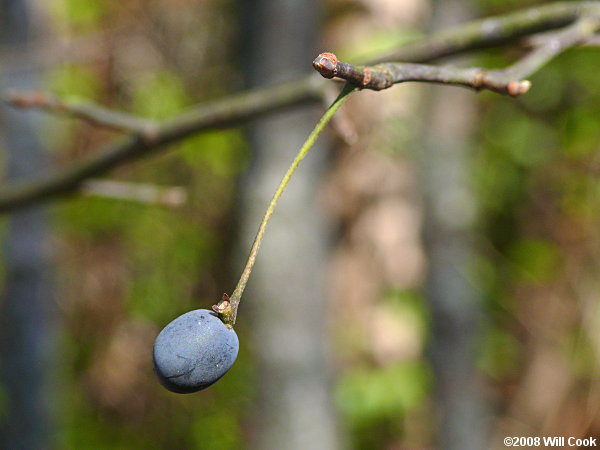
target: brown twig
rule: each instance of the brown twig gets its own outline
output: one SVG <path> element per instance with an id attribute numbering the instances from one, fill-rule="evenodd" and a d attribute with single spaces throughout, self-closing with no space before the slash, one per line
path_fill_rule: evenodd
<path id="1" fill-rule="evenodd" d="M 462 86 L 478 90 L 486 89 L 499 93 L 514 96 L 522 95 L 529 90 L 531 83 L 521 78 L 529 76 L 550 60 L 563 51 L 585 41 L 598 30 L 600 22 L 596 16 L 579 20 L 563 30 L 545 36 L 543 43 L 515 64 L 503 70 L 487 70 L 480 68 L 462 68 L 409 63 L 383 63 L 373 66 L 357 66 L 338 60 L 335 54 L 328 52 L 319 54 L 313 62 L 313 67 L 324 77 L 329 79 L 335 77 L 343 79 L 362 89 L 380 90 L 387 89 L 395 84 L 411 81 L 427 82 Z"/>
<path id="2" fill-rule="evenodd" d="M 398 83 L 413 81 L 437 83 L 469 87 L 477 90 L 488 89 L 499 93 L 517 96 L 526 92 L 531 85 L 529 81 L 523 81 L 507 78 L 504 73 L 488 71 L 478 68 L 461 68 L 408 63 L 384 63 L 374 66 L 357 66 L 341 61 L 332 53 L 321 53 L 313 62 L 314 68 L 325 78 L 339 77 L 361 88 L 379 91 L 390 87 Z"/>
<path id="3" fill-rule="evenodd" d="M 40 91 L 33 91 L 29 92 L 9 92 L 6 96 L 4 100 L 13 106 L 21 108 L 39 108 L 50 112 L 69 116 L 77 118 L 98 126 L 125 133 L 141 135 L 151 140 L 158 130 L 158 125 L 155 121 L 148 119 L 142 119 L 138 117 L 121 112 L 108 109 L 95 104 L 79 102 L 67 102 L 55 97 Z"/>
<path id="4" fill-rule="evenodd" d="M 510 76 L 517 77 L 526 77 L 533 73 L 561 53 L 570 48 L 580 44 L 584 44 L 588 40 L 600 29 L 600 12 L 599 14 L 581 18 L 569 26 L 559 31 L 544 34 L 537 42 L 533 50 L 514 64 L 505 70 Z"/>
<path id="5" fill-rule="evenodd" d="M 551 3 L 498 16 L 472 21 L 447 30 L 443 30 L 427 38 L 408 43 L 400 46 L 391 51 L 382 53 L 368 62 L 370 65 L 388 61 L 399 61 L 424 63 L 470 51 L 499 46 L 513 42 L 517 39 L 546 31 L 551 31 L 565 27 L 583 17 L 598 16 L 600 12 L 600 4 L 595 1 L 570 1 Z"/>

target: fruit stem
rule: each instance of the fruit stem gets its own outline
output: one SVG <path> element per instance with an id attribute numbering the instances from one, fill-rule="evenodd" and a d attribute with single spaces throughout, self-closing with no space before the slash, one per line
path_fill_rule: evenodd
<path id="1" fill-rule="evenodd" d="M 278 201 L 300 163 L 314 144 L 319 135 L 336 112 L 355 88 L 347 82 L 338 96 L 325 112 L 300 149 L 279 184 L 267 208 L 259 227 L 244 268 L 240 278 L 233 293 L 229 299 L 230 305 L 218 305 L 219 309 L 223 310 L 225 314 L 220 314 L 221 318 L 225 324 L 231 327 L 235 322 L 237 315 L 238 306 L 254 265 L 258 251 L 262 241 L 268 223 L 272 215 Z"/>

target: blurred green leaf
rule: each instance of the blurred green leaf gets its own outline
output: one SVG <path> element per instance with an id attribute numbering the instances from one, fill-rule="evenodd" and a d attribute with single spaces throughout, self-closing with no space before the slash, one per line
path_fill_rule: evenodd
<path id="1" fill-rule="evenodd" d="M 411 290 L 392 290 L 386 297 L 393 312 L 408 318 L 417 325 L 423 340 L 424 340 L 430 325 L 430 319 L 429 310 L 426 303 L 426 300 L 421 293 Z"/>
<path id="2" fill-rule="evenodd" d="M 184 160 L 193 168 L 197 170 L 207 167 L 214 173 L 219 176 L 224 178 L 231 177 L 239 173 L 245 166 L 247 159 L 243 136 L 237 130 L 224 130 L 204 133 L 188 139 L 181 144 L 180 149 L 180 153 Z"/>
<path id="3" fill-rule="evenodd" d="M 49 2 L 51 12 L 57 19 L 70 25 L 86 31 L 93 30 L 99 26 L 102 18 L 107 12 L 107 2 L 103 0 L 63 0 L 60 2 Z"/>
<path id="4" fill-rule="evenodd" d="M 337 387 L 336 396 L 337 403 L 342 412 L 353 422 L 367 422 L 379 420 L 385 417 L 393 417 L 397 418 L 413 408 L 417 407 L 427 394 L 430 382 L 428 371 L 421 362 L 408 362 L 381 368 L 372 368 L 360 367 L 351 369 L 342 376 Z"/>
<path id="5" fill-rule="evenodd" d="M 201 306 L 199 299 L 193 298 L 194 289 L 199 272 L 210 264 L 215 255 L 213 246 L 214 238 L 208 228 L 175 212 L 150 208 L 136 220 L 127 230 L 128 254 L 132 270 L 131 285 L 127 302 L 128 307 L 132 314 L 145 316 L 159 323 L 173 319 L 176 311 L 182 312 L 193 305 Z"/>
<path id="6" fill-rule="evenodd" d="M 200 414 L 196 415 L 192 427 L 192 440 L 195 448 L 201 449 L 206 448 L 213 450 L 235 450 L 243 448 L 243 442 L 242 435 L 237 423 L 231 420 L 231 414 L 226 410 L 216 410 L 209 414 Z"/>
<path id="7" fill-rule="evenodd" d="M 587 103 L 586 104 L 574 105 L 563 112 L 562 127 L 562 146 L 563 152 L 569 156 L 577 158 L 585 157 L 597 152 L 597 145 L 600 140 L 600 127 L 597 120 L 600 116 L 600 105 Z"/>
<path id="8" fill-rule="evenodd" d="M 90 68 L 85 66 L 74 64 L 63 64 L 53 69 L 46 80 L 50 90 L 63 100 L 68 101 L 74 101 L 83 100 L 92 101 L 97 98 L 100 91 L 99 87 L 100 82 L 97 74 Z"/>
<path id="9" fill-rule="evenodd" d="M 478 367 L 489 376 L 496 379 L 500 379 L 508 375 L 514 374 L 519 367 L 520 348 L 519 341 L 507 331 L 501 328 L 492 326 L 487 329 L 483 335 L 479 347 L 479 354 L 477 362 Z"/>
<path id="10" fill-rule="evenodd" d="M 186 92 L 181 78 L 167 70 L 164 69 L 160 71 L 144 74 L 139 77 L 133 87 L 132 98 L 132 112 L 137 115 L 159 119 L 168 118 L 181 111 L 190 104 L 190 100 L 189 96 Z"/>
<path id="11" fill-rule="evenodd" d="M 59 223 L 64 232 L 68 232 L 83 238 L 92 239 L 99 236 L 119 233 L 135 219 L 136 214 L 143 210 L 146 206 L 131 202 L 85 196 L 87 197 L 75 197 L 66 202 L 61 205 L 61 214 L 59 218 Z"/>
<path id="12" fill-rule="evenodd" d="M 565 359 L 569 364 L 569 368 L 578 376 L 584 379 L 597 370 L 597 349 L 588 332 L 586 332 L 585 325 L 581 325 L 570 330 L 560 344 L 561 353 Z M 595 307 L 596 313 L 595 317 L 589 319 L 591 322 L 588 327 L 600 324 L 598 320 L 593 318 L 599 317 L 598 313 L 600 311 L 597 303 Z"/>
<path id="13" fill-rule="evenodd" d="M 555 244 L 551 242 L 537 239 L 524 239 L 518 241 L 513 244 L 509 252 L 508 257 L 515 266 L 518 273 L 525 279 L 538 283 L 550 280 L 556 273 L 561 258 L 559 250 Z"/>
<path id="14" fill-rule="evenodd" d="M 498 145 L 500 150 L 506 153 L 512 160 L 516 164 L 527 167 L 538 165 L 551 159 L 555 150 L 558 146 L 555 134 L 551 127 L 541 121 L 515 117 L 513 121 L 505 119 L 512 115 L 508 110 L 513 108 L 508 108 L 504 111 L 499 107 L 497 119 L 491 118 L 488 124 L 494 128 L 493 133 L 493 137 L 488 133 L 487 135 L 491 141 Z"/>
<path id="15" fill-rule="evenodd" d="M 549 64 L 529 78 L 533 85 L 527 93 L 516 101 L 522 102 L 527 108 L 533 111 L 544 113 L 559 106 L 565 94 L 565 77 L 563 71 L 555 64 Z"/>
<path id="16" fill-rule="evenodd" d="M 350 61 L 364 61 L 387 52 L 394 50 L 406 43 L 420 38 L 422 34 L 419 30 L 406 28 L 392 31 L 383 29 L 374 28 L 360 40 L 351 40 L 349 47 L 341 47 L 336 50 L 336 54 L 341 60 Z"/>

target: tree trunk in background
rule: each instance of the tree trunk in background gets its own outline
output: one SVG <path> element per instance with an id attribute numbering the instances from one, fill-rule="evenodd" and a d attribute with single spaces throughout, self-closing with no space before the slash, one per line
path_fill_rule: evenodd
<path id="1" fill-rule="evenodd" d="M 47 213 L 43 207 L 29 207 L 10 216 L 4 250 L 5 278 L 4 293 L 0 306 L 0 378 L 2 394 L 2 403 L 0 407 L 0 447 L 8 449 L 45 449 L 51 447 L 51 425 L 49 403 L 48 377 L 54 341 L 53 330 L 53 301 L 48 276 Z M 3 143 L 8 155 L 7 168 L 7 183 L 39 173 L 47 165 L 42 147 L 37 137 L 37 114 L 31 112 L 15 111 L 3 106 L 0 111 L 4 137 Z M 30 33 L 27 6 L 25 0 L 0 0 L 0 44 L 5 48 L 12 46 L 24 46 L 28 41 Z M 31 89 L 37 87 L 36 77 L 32 73 L 14 72 L 4 77 L 4 89 Z M 11 68 L 3 68 L 4 74 Z"/>
<path id="2" fill-rule="evenodd" d="M 424 144 L 421 176 L 425 195 L 424 237 L 428 261 L 426 292 L 432 314 L 433 325 L 430 354 L 436 381 L 437 404 L 440 408 L 439 447 L 448 450 L 477 450 L 486 448 L 485 407 L 476 378 L 474 363 L 474 352 L 481 325 L 481 305 L 477 295 L 467 278 L 468 271 L 473 270 L 474 250 L 472 241 L 476 208 L 474 196 L 469 185 L 469 139 L 476 120 L 475 99 L 472 92 L 460 88 L 439 87 L 433 88 L 427 100 L 423 132 Z M 434 2 L 433 29 L 442 29 L 468 20 L 464 2 L 458 1 Z"/>
<path id="3" fill-rule="evenodd" d="M 241 307 L 242 321 L 249 310 L 256 354 L 259 359 L 259 389 L 255 447 L 262 449 L 333 449 L 338 447 L 335 416 L 332 406 L 328 373 L 324 260 L 327 252 L 328 229 L 315 199 L 320 176 L 326 161 L 326 149 L 322 137 L 297 172 L 285 192 L 269 226 Z M 241 10 L 244 69 L 251 86 L 266 85 L 310 71 L 318 26 L 316 2 L 303 0 L 267 0 L 257 1 L 241 0 Z M 318 111 L 313 107 L 280 114 L 259 122 L 248 131 L 253 154 L 251 165 L 241 185 L 241 229 L 239 246 L 240 264 L 247 254 L 265 209 L 288 165 L 318 119 Z"/>

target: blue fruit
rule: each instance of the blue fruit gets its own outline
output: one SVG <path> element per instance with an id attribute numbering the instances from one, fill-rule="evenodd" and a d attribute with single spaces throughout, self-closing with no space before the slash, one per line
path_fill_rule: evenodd
<path id="1" fill-rule="evenodd" d="M 212 310 L 199 309 L 181 315 L 166 326 L 160 333 L 155 342 L 153 352 L 154 368 L 160 383 L 170 391 L 178 393 L 192 393 L 206 388 L 217 381 L 231 368 L 237 357 L 239 346 L 238 338 L 234 330 L 226 327 L 216 314 Z"/>

